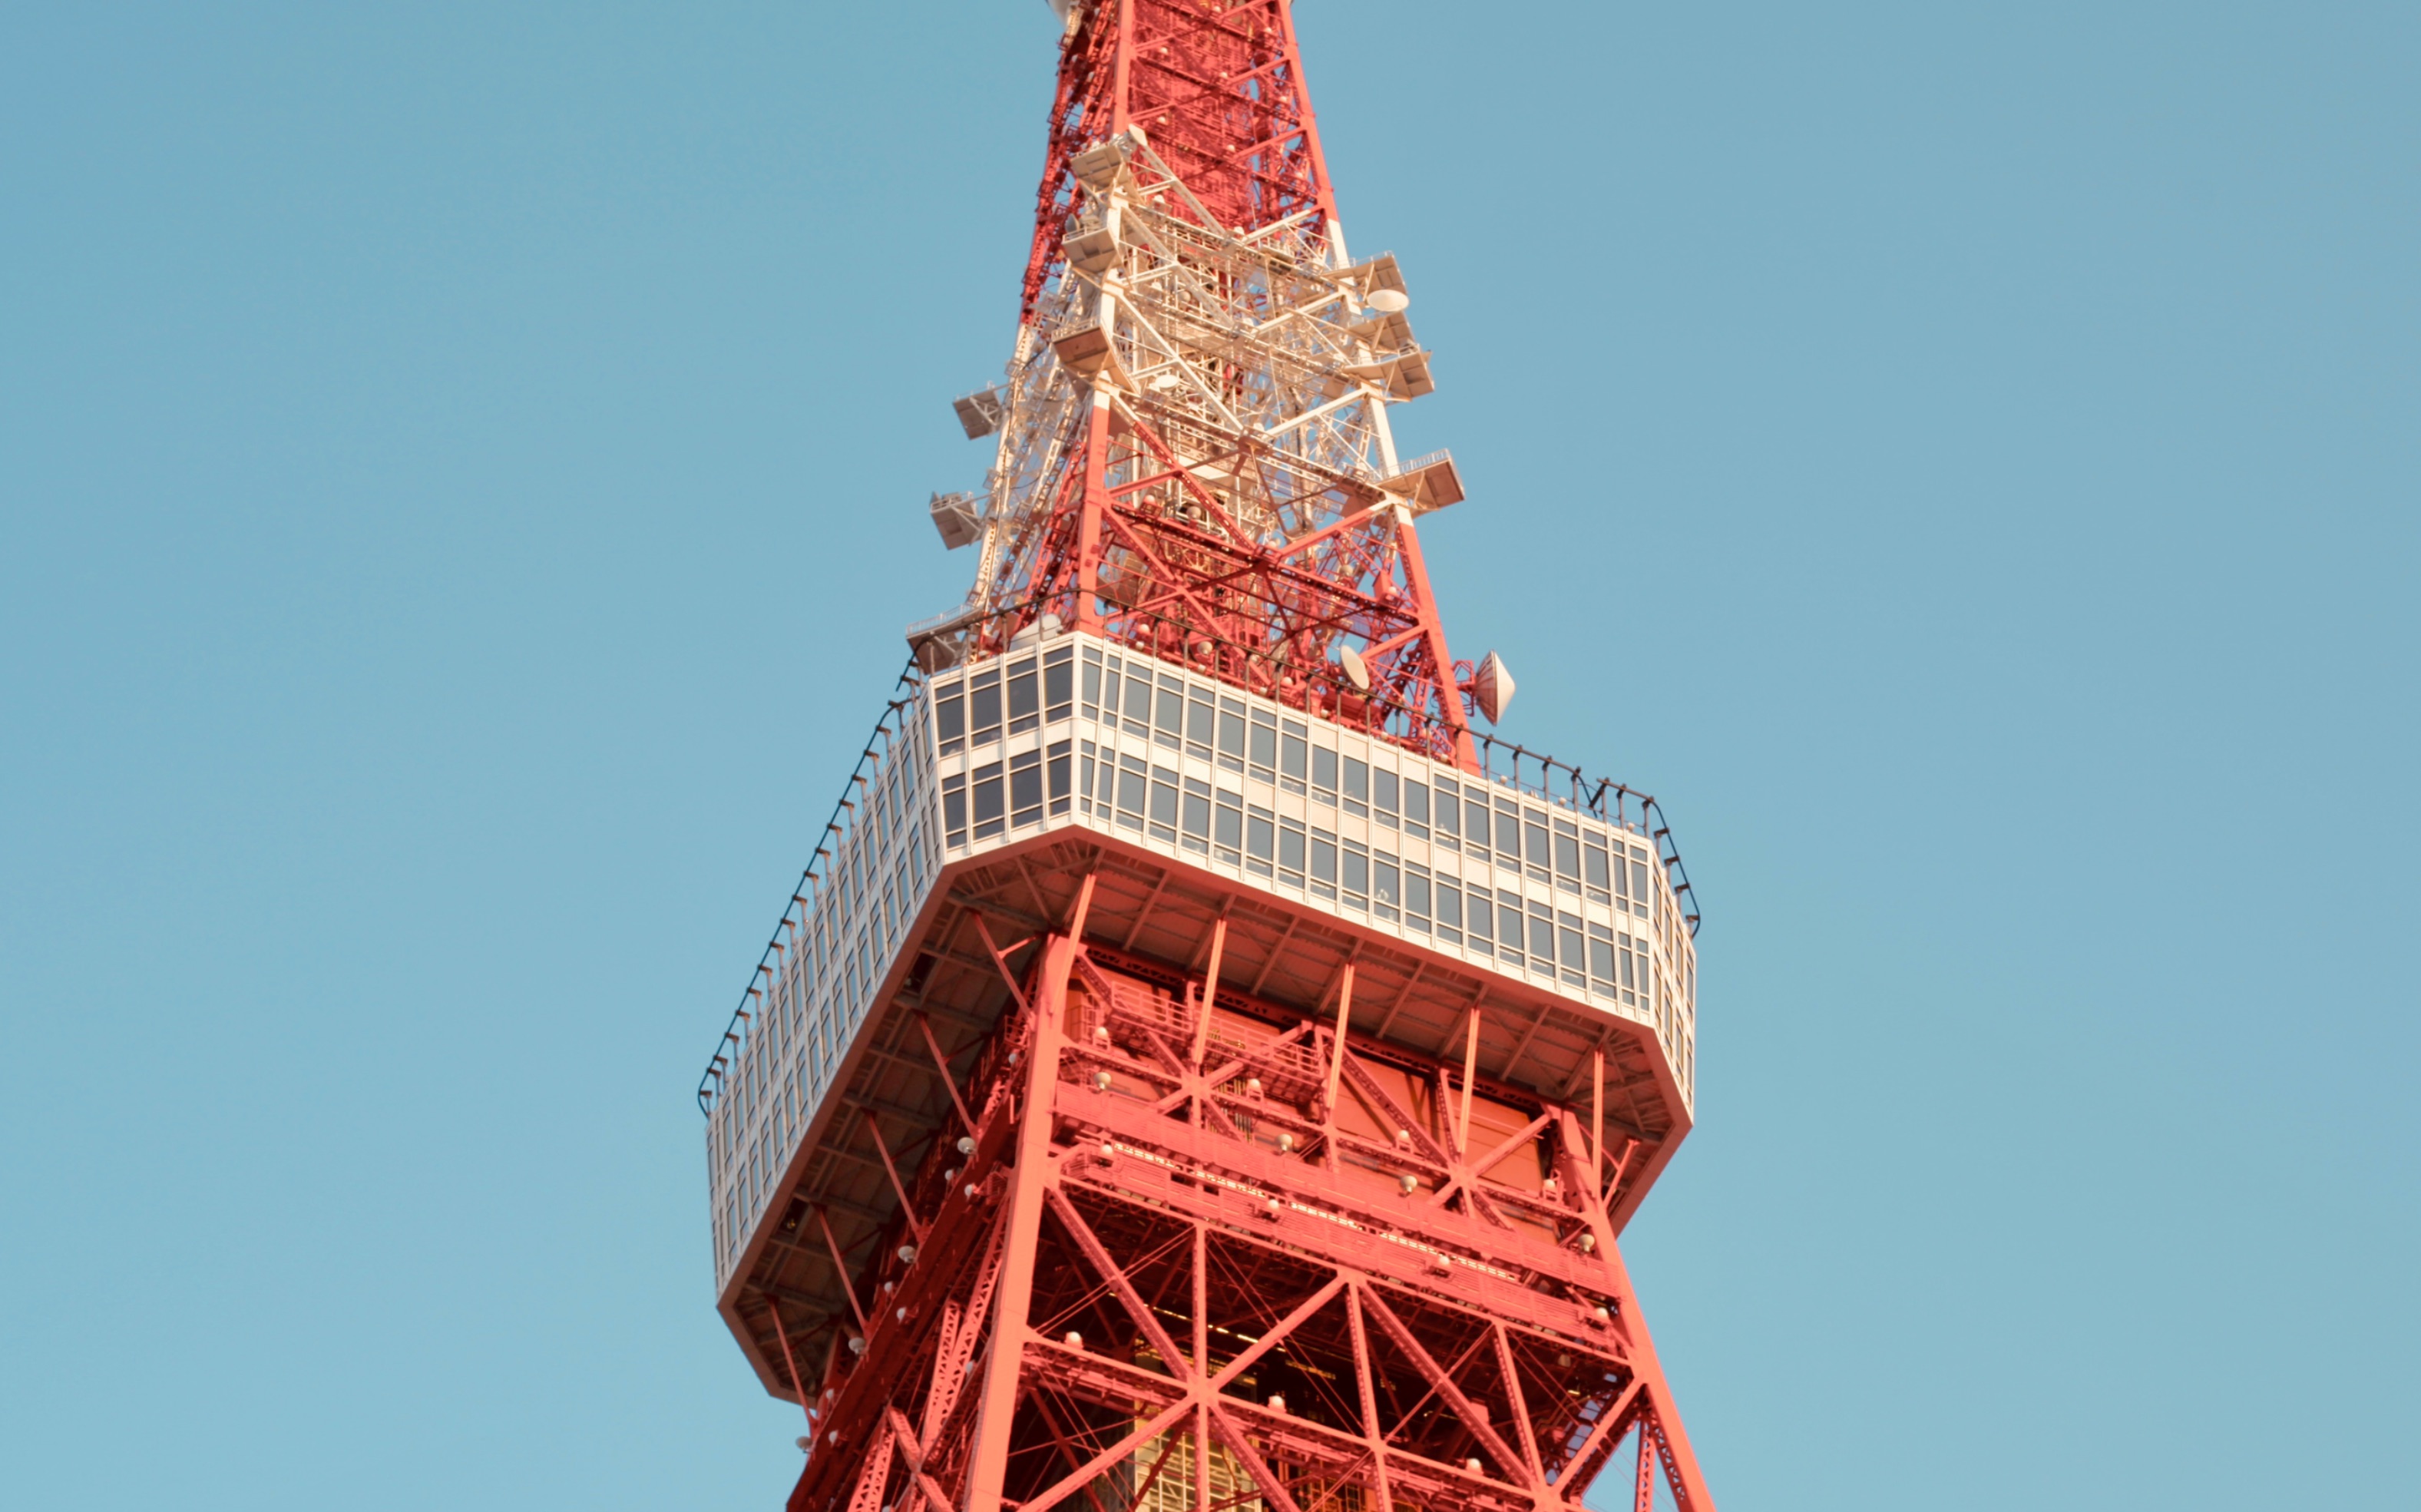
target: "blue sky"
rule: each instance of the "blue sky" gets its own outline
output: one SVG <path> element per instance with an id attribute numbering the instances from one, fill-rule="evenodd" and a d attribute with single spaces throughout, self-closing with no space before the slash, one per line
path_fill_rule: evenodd
<path id="1" fill-rule="evenodd" d="M 2387 1505 L 2409 1497 L 2421 1243 L 2414 874 L 2421 11 L 2384 5 L 1466 7 L 1305 0 L 1300 30 L 1353 245 L 1401 257 L 1441 388 L 1398 416 L 1407 450 L 1451 445 L 1473 495 L 1424 532 L 1458 652 L 1501 651 L 1522 680 L 1505 732 L 1661 795 L 1704 899 L 1700 1124 L 1625 1241 L 1711 1483 L 1725 1508 Z M 1055 42 L 1039 0 L 931 6 L 38 6 L 0 14 L 0 1463 L 23 1506 L 771 1507 L 796 1470 L 793 1411 L 760 1396 L 712 1313 L 695 1075 L 902 656 L 898 630 L 961 591 L 921 501 L 981 474 L 946 401 L 999 371 L 1010 337 Z"/>

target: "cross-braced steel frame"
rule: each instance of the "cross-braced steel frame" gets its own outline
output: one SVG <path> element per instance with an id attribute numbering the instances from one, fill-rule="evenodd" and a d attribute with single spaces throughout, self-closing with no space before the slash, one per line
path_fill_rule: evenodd
<path id="1" fill-rule="evenodd" d="M 1000 437 L 984 503 L 981 558 L 965 615 L 919 647 L 932 662 L 992 651 L 1045 615 L 1468 767 L 1476 765 L 1470 730 L 1473 669 L 1450 655 L 1413 522 L 1461 494 L 1449 458 L 1399 459 L 1384 411 L 1431 390 L 1428 359 L 1404 319 L 1395 259 L 1348 260 L 1285 0 L 1101 0 L 1070 11 L 1015 351 L 1006 383 L 987 400 Z"/>
<path id="2" fill-rule="evenodd" d="M 963 1089 L 951 1087 L 960 1137 L 937 1141 L 903 1198 L 897 1254 L 861 1272 L 848 1303 L 857 1327 L 809 1394 L 812 1445 L 791 1512 L 1407 1512 L 1415 1508 L 1571 1508 L 1601 1470 L 1628 1451 L 1642 1512 L 1660 1475 L 1684 1512 L 1712 1509 L 1619 1256 L 1605 1208 L 1601 1113 L 1486 1090 L 1497 1125 L 1474 1122 L 1474 1071 L 1350 1034 L 1352 962 L 1331 987 L 1335 1009 L 1302 1018 L 1219 991 L 1217 940 L 1201 975 L 1175 975 L 1084 938 L 1089 875 L 1064 927 L 999 944 L 976 923 L 1014 1005 Z"/>

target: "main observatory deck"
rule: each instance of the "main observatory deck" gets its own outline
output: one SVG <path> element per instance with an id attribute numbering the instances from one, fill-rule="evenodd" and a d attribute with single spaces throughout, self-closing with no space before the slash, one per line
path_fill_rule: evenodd
<path id="1" fill-rule="evenodd" d="M 700 1091 L 708 1113 L 718 1296 L 770 1391 L 790 1395 L 780 1338 L 758 1337 L 737 1305 L 750 1285 L 829 1316 L 848 1316 L 844 1255 L 893 1223 L 903 1191 L 950 1159 L 943 1133 L 1012 992 L 1003 978 L 1025 938 L 1065 917 L 1082 874 L 1096 879 L 1086 934 L 1101 957 L 1189 1002 L 1205 970 L 1214 922 L 1225 920 L 1216 990 L 1220 1008 L 1280 1024 L 1335 1010 L 1343 979 L 1358 1035 L 1459 1064 L 1473 1048 L 1483 1096 L 1587 1104 L 1601 1054 L 1606 1139 L 1625 1155 L 1607 1204 L 1617 1224 L 1627 1219 L 1690 1125 L 1695 1058 L 1695 952 L 1677 865 L 1649 805 L 1621 788 L 1554 780 L 1553 765 L 1481 776 L 1092 636 L 1069 631 L 907 684 L 884 718 Z"/>

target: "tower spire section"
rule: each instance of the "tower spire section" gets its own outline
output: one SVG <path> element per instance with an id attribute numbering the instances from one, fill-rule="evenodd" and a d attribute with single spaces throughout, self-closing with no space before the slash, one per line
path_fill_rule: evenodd
<path id="1" fill-rule="evenodd" d="M 1285 0 L 1070 0 L 1016 347 L 1004 382 L 957 403 L 968 435 L 997 438 L 985 491 L 934 499 L 945 543 L 982 548 L 966 602 L 909 631 L 915 658 L 885 708 L 701 1082 L 718 1309 L 765 1389 L 803 1409 L 804 1459 L 789 1512 L 1576 1512 L 1600 1476 L 1619 1476 L 1632 1512 L 1714 1510 L 1617 1242 L 1694 1122 L 1697 909 L 1654 801 L 1472 730 L 1511 694 L 1501 662 L 1455 662 L 1437 616 L 1414 522 L 1462 496 L 1451 459 L 1398 457 L 1388 411 L 1431 387 L 1395 258 L 1347 254 Z"/>
<path id="2" fill-rule="evenodd" d="M 1433 390 L 1429 359 L 1403 314 L 1409 301 L 1394 257 L 1349 260 L 1286 0 L 1103 0 L 1070 9 L 1015 350 L 1004 385 L 960 402 L 970 433 L 998 436 L 976 528 L 979 566 L 965 607 L 911 631 L 928 670 L 996 650 L 1038 622 L 1080 629 L 1274 701 L 1474 771 L 1472 667 L 1450 656 L 1414 522 L 1462 497 L 1450 456 L 1398 457 L 1386 411 Z"/>

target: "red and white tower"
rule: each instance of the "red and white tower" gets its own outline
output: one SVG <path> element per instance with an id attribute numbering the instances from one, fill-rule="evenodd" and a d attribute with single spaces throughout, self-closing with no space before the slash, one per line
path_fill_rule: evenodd
<path id="1" fill-rule="evenodd" d="M 1432 386 L 1395 258 L 1347 254 L 1285 0 L 1100 0 L 1070 4 L 1015 351 L 1003 383 L 957 401 L 968 435 L 996 438 L 986 489 L 932 500 L 945 543 L 980 548 L 967 602 L 909 631 L 913 657 L 705 1079 L 719 1307 L 767 1390 L 806 1409 L 794 1512 L 1262 1512 L 1564 1509 L 1620 1454 L 1641 1509 L 1661 1479 L 1680 1508 L 1711 1509 L 1616 1240 L 1692 1123 L 1695 908 L 1653 802 L 1482 733 L 1512 693 L 1502 662 L 1452 660 L 1423 565 L 1415 521 L 1463 495 L 1450 457 L 1399 458 L 1385 412 Z"/>

